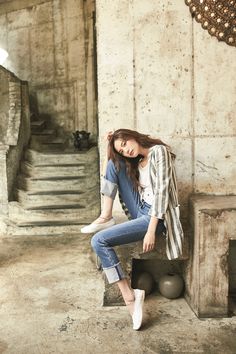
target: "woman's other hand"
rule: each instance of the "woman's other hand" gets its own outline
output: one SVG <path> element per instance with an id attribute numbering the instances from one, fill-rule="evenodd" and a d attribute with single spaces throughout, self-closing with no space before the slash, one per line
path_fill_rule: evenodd
<path id="1" fill-rule="evenodd" d="M 155 242 L 156 238 L 155 232 L 147 231 L 143 240 L 143 253 L 148 252 L 153 250 L 155 246 Z"/>

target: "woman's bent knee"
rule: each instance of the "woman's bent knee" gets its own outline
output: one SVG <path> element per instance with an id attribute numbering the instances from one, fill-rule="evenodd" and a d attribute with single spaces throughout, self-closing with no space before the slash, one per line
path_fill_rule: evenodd
<path id="1" fill-rule="evenodd" d="M 91 241 L 91 245 L 94 250 L 96 249 L 97 242 L 96 235 L 96 234 L 92 237 Z"/>
<path id="2" fill-rule="evenodd" d="M 98 248 L 102 246 L 104 242 L 103 243 L 103 239 L 102 232 L 99 232 L 97 233 L 93 236 L 91 240 L 91 244 L 92 248 L 96 251 Z"/>

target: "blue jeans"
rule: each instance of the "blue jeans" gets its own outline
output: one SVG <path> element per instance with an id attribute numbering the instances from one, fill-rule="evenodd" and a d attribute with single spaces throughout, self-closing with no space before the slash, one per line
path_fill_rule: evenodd
<path id="1" fill-rule="evenodd" d="M 113 248 L 113 247 L 143 240 L 148 228 L 151 216 L 148 213 L 151 206 L 144 201 L 141 201 L 138 191 L 134 190 L 131 179 L 127 175 L 125 165 L 122 161 L 118 172 L 113 162 L 109 160 L 107 165 L 106 174 L 102 182 L 101 193 L 114 199 L 118 189 L 122 199 L 126 205 L 131 216 L 132 220 L 119 224 L 98 232 L 92 238 L 91 243 L 94 250 L 99 257 L 104 271 L 107 277 L 109 283 L 114 283 L 126 277 L 121 267 L 120 262 Z M 163 233 L 165 229 L 163 220 L 159 219 L 156 232 L 156 235 Z"/>

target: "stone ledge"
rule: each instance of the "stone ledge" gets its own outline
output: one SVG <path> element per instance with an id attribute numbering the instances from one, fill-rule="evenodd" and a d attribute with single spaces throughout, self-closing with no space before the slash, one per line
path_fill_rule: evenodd
<path id="1" fill-rule="evenodd" d="M 221 209 L 225 209 L 236 208 L 236 195 L 209 195 L 195 194 L 190 196 L 190 202 L 194 207 L 196 211 L 203 210 L 203 209 L 207 210 L 212 209 L 218 210 Z"/>

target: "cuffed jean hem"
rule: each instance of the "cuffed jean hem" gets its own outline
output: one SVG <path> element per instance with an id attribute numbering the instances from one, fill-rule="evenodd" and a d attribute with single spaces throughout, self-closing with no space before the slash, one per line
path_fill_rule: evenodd
<path id="1" fill-rule="evenodd" d="M 103 177 L 101 181 L 101 194 L 105 195 L 113 199 L 114 200 L 118 189 L 118 185 L 110 181 L 104 177 Z"/>
<path id="2" fill-rule="evenodd" d="M 126 278 L 126 277 L 121 267 L 120 263 L 117 263 L 117 264 L 111 267 L 107 268 L 103 268 L 103 270 L 107 278 L 109 284 L 111 284 L 123 279 Z"/>

